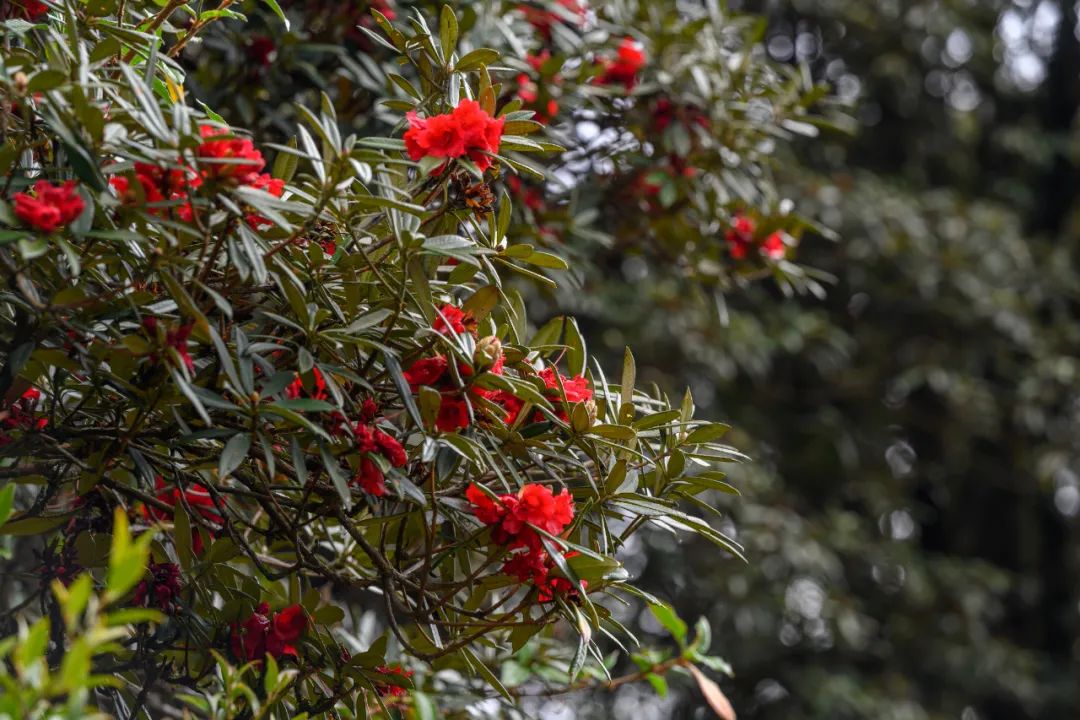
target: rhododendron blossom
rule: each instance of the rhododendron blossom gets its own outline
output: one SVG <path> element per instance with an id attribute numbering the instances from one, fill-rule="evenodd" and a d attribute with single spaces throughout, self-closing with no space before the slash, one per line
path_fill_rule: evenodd
<path id="1" fill-rule="evenodd" d="M 235 658 L 243 662 L 252 661 L 260 662 L 265 655 L 269 654 L 276 659 L 287 657 L 297 657 L 298 653 L 294 644 L 306 630 L 308 621 L 304 609 L 299 605 L 291 605 L 269 616 L 269 605 L 263 601 L 248 618 L 241 622 L 233 622 L 230 626 L 230 648 Z"/>
<path id="2" fill-rule="evenodd" d="M 21 192 L 14 194 L 14 212 L 18 219 L 26 225 L 49 234 L 61 227 L 65 227 L 78 218 L 85 208 L 85 203 L 77 190 L 76 181 L 70 180 L 61 185 L 55 185 L 42 179 L 34 185 L 32 193 Z"/>
<path id="3" fill-rule="evenodd" d="M 408 691 L 405 687 L 395 684 L 389 680 L 375 684 L 380 696 L 395 698 L 404 696 Z M 377 673 L 388 676 L 395 676 L 407 679 L 411 678 L 414 673 L 410 670 L 406 670 L 399 665 L 391 666 L 382 665 L 375 668 Z"/>
<path id="4" fill-rule="evenodd" d="M 440 307 L 432 329 L 442 334 L 461 334 L 467 332 L 476 335 L 477 323 L 471 312 L 465 311 L 452 304 L 447 303 Z"/>
<path id="5" fill-rule="evenodd" d="M 156 499 L 168 506 L 175 508 L 178 504 L 200 515 L 203 520 L 215 527 L 223 526 L 225 520 L 219 512 L 219 508 L 206 487 L 197 483 L 192 483 L 183 490 L 167 484 L 160 475 L 155 478 Z M 174 513 L 148 504 L 143 506 L 143 515 L 149 520 L 173 522 Z M 204 548 L 201 536 L 192 525 L 192 550 L 195 555 L 201 555 Z M 215 533 L 211 530 L 210 537 L 214 537 Z"/>
<path id="6" fill-rule="evenodd" d="M 14 438 L 5 431 L 14 430 L 41 430 L 48 426 L 48 419 L 44 417 L 35 418 L 33 409 L 41 397 L 41 392 L 35 388 L 29 388 L 7 409 L 0 408 L 0 445 L 9 444 Z"/>
<path id="7" fill-rule="evenodd" d="M 493 527 L 492 536 L 496 542 L 514 547 L 541 548 L 542 543 L 533 526 L 555 536 L 561 534 L 574 517 L 573 498 L 565 488 L 557 496 L 546 486 L 538 484 L 527 484 L 516 495 L 504 494 L 494 499 L 473 483 L 466 490 L 466 497 L 472 506 L 474 515 L 483 523 Z"/>
<path id="8" fill-rule="evenodd" d="M 239 184 L 251 184 L 257 182 L 266 161 L 250 140 L 236 137 L 219 137 L 231 134 L 228 130 L 203 124 L 200 128 L 201 137 L 205 140 L 199 146 L 196 152 L 203 179 L 229 181 Z"/>
<path id="9" fill-rule="evenodd" d="M 143 579 L 136 587 L 132 603 L 137 606 L 144 607 L 154 607 L 165 612 L 172 612 L 179 607 L 179 595 L 181 591 L 179 566 L 174 563 L 155 563 L 151 562 L 147 573 L 148 577 Z"/>
<path id="10" fill-rule="evenodd" d="M 626 36 L 617 49 L 615 58 L 608 58 L 603 61 L 603 71 L 599 78 L 598 83 L 605 85 L 622 85 L 629 91 L 637 84 L 638 74 L 644 67 L 646 63 L 646 55 L 641 45 L 632 38 Z"/>
<path id="11" fill-rule="evenodd" d="M 467 156 L 482 172 L 492 166 L 490 154 L 498 153 L 505 122 L 504 118 L 494 118 L 474 100 L 464 99 L 451 112 L 421 119 L 414 111 L 406 114 L 410 126 L 403 137 L 411 160 L 418 161 L 425 157 L 454 159 Z M 435 171 L 440 172 L 445 167 L 445 163 Z"/>

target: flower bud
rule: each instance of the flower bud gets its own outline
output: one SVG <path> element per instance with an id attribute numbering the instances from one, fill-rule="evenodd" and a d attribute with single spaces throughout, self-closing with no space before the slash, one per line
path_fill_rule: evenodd
<path id="1" fill-rule="evenodd" d="M 14 88 L 18 94 L 22 95 L 26 92 L 28 85 L 28 76 L 23 72 L 19 71 L 19 72 L 14 73 L 12 77 Z"/>
<path id="2" fill-rule="evenodd" d="M 495 336 L 488 336 L 478 341 L 474 354 L 474 364 L 479 369 L 485 369 L 493 366 L 502 358 L 502 345 L 500 340 Z"/>

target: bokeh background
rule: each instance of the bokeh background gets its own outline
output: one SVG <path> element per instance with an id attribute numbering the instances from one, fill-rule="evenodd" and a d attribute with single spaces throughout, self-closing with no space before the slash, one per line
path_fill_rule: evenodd
<path id="1" fill-rule="evenodd" d="M 592 352 L 617 368 L 625 345 L 635 347 L 640 378 L 673 391 L 687 384 L 708 416 L 733 423 L 731 442 L 756 460 L 729 472 L 742 497 L 718 496 L 725 528 L 748 547 L 747 565 L 706 545 L 657 531 L 623 558 L 628 568 L 690 620 L 705 615 L 713 625 L 714 647 L 736 671 L 723 685 L 742 717 L 754 720 L 1060 720 L 1080 713 L 1080 484 L 1077 445 L 1080 434 L 1080 257 L 1080 132 L 1080 27 L 1075 0 L 729 0 L 728 9 L 763 15 L 762 51 L 776 67 L 791 67 L 825 83 L 850 120 L 811 138 L 770 147 L 780 171 L 771 180 L 820 230 L 802 233 L 798 261 L 820 279 L 825 293 L 797 292 L 771 279 L 739 283 L 705 301 L 679 265 L 628 247 L 663 235 L 662 227 L 636 237 L 624 186 L 608 181 L 593 230 L 563 233 L 563 248 L 599 269 L 578 274 L 559 291 L 532 294 L 533 315 L 577 314 Z M 381 122 L 374 89 L 364 90 L 373 47 L 346 22 L 345 2 L 281 3 L 306 21 L 282 37 L 270 16 L 238 41 L 227 24 L 184 58 L 213 108 L 271 141 L 288 137 L 291 100 L 314 87 L 333 93 L 341 115 L 358 127 Z M 593 697 L 542 699 L 526 707 L 540 717 L 709 718 L 691 682 L 674 678 L 665 698 L 643 683 Z M 611 2 L 603 12 L 656 14 L 660 4 Z M 645 636 L 662 634 L 647 612 L 636 623 Z"/>

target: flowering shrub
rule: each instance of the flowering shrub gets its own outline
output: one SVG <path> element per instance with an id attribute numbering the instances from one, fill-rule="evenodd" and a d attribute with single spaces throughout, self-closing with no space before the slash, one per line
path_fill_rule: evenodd
<path id="1" fill-rule="evenodd" d="M 696 420 L 690 393 L 675 408 L 660 390 L 639 388 L 629 350 L 615 383 L 589 354 L 573 317 L 531 322 L 524 294 L 567 277 L 568 263 L 511 233 L 515 202 L 495 183 L 536 172 L 522 156 L 558 153 L 558 144 L 526 137 L 542 128 L 517 101 L 502 98 L 494 49 L 458 52 L 459 19 L 446 7 L 433 33 L 422 14 L 406 26 L 375 12 L 363 35 L 415 73 L 421 88 L 391 106 L 397 129 L 382 135 L 348 133 L 329 98 L 301 109 L 291 142 L 258 144 L 187 93 L 183 69 L 173 59 L 215 22 L 237 15 L 226 6 L 200 14 L 182 2 L 51 2 L 38 24 L 10 18 L 1 25 L 12 50 L 0 64 L 5 134 L 0 161 L 9 192 L 0 206 L 0 268 L 6 281 L 0 316 L 1 525 L 13 578 L 0 607 L 10 641 L 0 642 L 0 717 L 173 716 L 230 717 L 369 717 L 405 709 L 425 717 L 463 715 L 490 696 L 512 706 L 530 678 L 503 683 L 498 668 L 525 646 L 542 655 L 545 680 L 557 669 L 564 690 L 604 683 L 608 643 L 633 643 L 614 610 L 624 597 L 641 597 L 671 633 L 679 652 L 644 664 L 638 680 L 677 668 L 690 672 L 720 714 L 718 688 L 696 667 L 724 668 L 708 651 L 708 626 L 698 625 L 694 642 L 670 607 L 634 588 L 617 555 L 644 525 L 700 535 L 735 556 L 740 546 L 707 522 L 709 491 L 731 491 L 716 465 L 742 456 L 721 442 L 727 426 Z M 624 47 L 599 83 L 636 84 L 642 57 Z M 548 27 L 567 21 L 566 3 Z"/>

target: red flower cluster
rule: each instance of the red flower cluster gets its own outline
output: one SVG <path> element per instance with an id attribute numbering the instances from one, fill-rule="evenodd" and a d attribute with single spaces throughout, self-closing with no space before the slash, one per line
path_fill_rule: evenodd
<path id="1" fill-rule="evenodd" d="M 393 697 L 395 698 L 404 696 L 408 691 L 405 687 L 386 681 L 387 682 L 377 684 L 377 691 L 381 697 Z M 398 676 L 404 678 L 411 678 L 414 673 L 410 670 L 406 670 L 399 665 L 389 666 L 384 665 L 376 667 L 375 671 L 380 674 L 390 676 Z"/>
<path id="2" fill-rule="evenodd" d="M 538 84 L 532 80 L 528 73 L 521 73 L 517 76 L 518 90 L 517 95 L 527 109 L 531 109 L 535 113 L 533 119 L 544 124 L 552 121 L 558 113 L 559 107 L 558 102 L 549 96 L 546 103 L 540 101 L 541 93 Z M 543 64 L 551 57 L 550 51 L 546 49 L 539 54 L 527 54 L 526 60 L 535 72 L 542 75 Z M 558 74 L 548 79 L 549 84 L 557 84 L 562 80 Z"/>
<path id="3" fill-rule="evenodd" d="M 197 483 L 190 484 L 186 490 L 168 486 L 160 475 L 155 478 L 156 500 L 174 508 L 178 504 L 185 504 L 213 526 L 220 526 L 224 524 L 224 517 L 218 512 L 219 508 L 205 487 Z M 143 505 L 143 516 L 151 521 L 172 521 L 174 513 L 163 510 L 155 506 Z M 192 536 L 192 550 L 197 555 L 201 555 L 204 549 L 201 535 L 193 529 Z M 214 538 L 214 532 L 210 532 L 210 536 Z"/>
<path id="4" fill-rule="evenodd" d="M 175 350 L 180 359 L 181 364 L 192 374 L 195 370 L 194 363 L 188 350 L 188 341 L 194 327 L 194 322 L 188 322 L 167 330 L 163 334 L 160 330 L 157 318 L 152 316 L 143 317 L 142 325 L 145 330 L 157 344 L 163 346 L 166 350 L 171 349 Z M 159 356 L 155 351 L 149 355 L 151 362 L 158 362 Z"/>
<path id="5" fill-rule="evenodd" d="M 32 194 L 23 192 L 14 194 L 14 210 L 17 217 L 24 224 L 46 233 L 50 233 L 61 227 L 65 227 L 78 218 L 85 208 L 85 203 L 77 191 L 75 181 L 70 180 L 58 186 L 42 179 L 34 185 Z"/>
<path id="6" fill-rule="evenodd" d="M 201 176 L 192 168 L 181 163 L 178 167 L 164 167 L 148 163 L 135 162 L 133 172 L 138 185 L 138 189 L 131 183 L 128 177 L 120 175 L 110 177 L 110 183 L 125 206 L 139 206 L 144 203 L 161 203 L 165 201 L 174 201 L 179 202 L 172 209 L 175 219 L 184 222 L 192 222 L 193 212 L 189 199 L 190 191 L 200 187 L 203 181 Z M 169 207 L 157 207 L 149 209 L 149 213 L 162 217 L 169 217 Z"/>
<path id="7" fill-rule="evenodd" d="M 568 409 L 571 404 L 587 402 L 593 400 L 593 393 L 585 377 L 579 375 L 571 378 L 560 374 L 553 368 L 548 367 L 537 374 L 546 385 L 545 396 L 557 408 L 556 413 L 564 422 L 569 420 Z M 505 391 L 500 391 L 494 399 L 506 409 L 507 413 L 504 421 L 509 425 L 516 422 L 525 402 Z M 540 422 L 544 420 L 543 414 L 538 411 L 532 416 L 532 422 Z M 560 390 L 560 383 L 565 395 Z"/>
<path id="8" fill-rule="evenodd" d="M 311 399 L 320 400 L 327 400 L 329 396 L 327 392 L 327 385 L 324 376 L 317 367 L 312 369 L 312 374 L 314 385 L 314 390 L 309 393 L 305 391 L 303 380 L 300 374 L 296 373 L 295 378 L 285 390 L 285 394 L 288 399 L 298 399 L 305 395 Z"/>
<path id="9" fill-rule="evenodd" d="M 227 129 L 204 125 L 200 127 L 200 135 L 205 141 L 198 146 L 196 154 L 203 179 L 218 180 L 241 185 L 252 185 L 260 179 L 259 174 L 265 166 L 265 160 L 260 152 L 249 139 L 234 137 L 223 137 L 231 134 Z"/>
<path id="10" fill-rule="evenodd" d="M 625 37 L 617 49 L 615 58 L 607 58 L 602 61 L 603 71 L 598 80 L 601 85 L 623 85 L 628 92 L 637 84 L 638 74 L 644 67 L 646 63 L 646 56 L 642 46 L 630 37 Z"/>
<path id="11" fill-rule="evenodd" d="M 255 178 L 249 185 L 251 188 L 264 191 L 275 197 L 279 198 L 283 195 L 285 186 L 285 181 L 279 178 L 275 178 L 268 174 L 264 173 Z M 245 216 L 246 223 L 253 229 L 258 229 L 273 224 L 270 220 L 261 216 L 256 213 L 250 213 Z M 333 254 L 333 251 L 327 254 Z"/>
<path id="12" fill-rule="evenodd" d="M 364 454 L 361 460 L 360 470 L 351 481 L 365 492 L 378 498 L 386 494 L 385 477 L 379 466 L 372 458 L 373 454 L 381 455 L 392 467 L 404 467 L 408 462 L 407 454 L 400 442 L 394 437 L 372 424 L 357 423 L 352 430 L 359 451 Z"/>
<path id="13" fill-rule="evenodd" d="M 489 153 L 498 153 L 505 122 L 504 118 L 493 118 L 474 100 L 465 99 L 460 102 L 452 112 L 420 119 L 414 111 L 407 113 L 409 128 L 403 136 L 410 158 L 415 161 L 428 157 L 453 159 L 467 156 L 483 172 L 493 164 Z M 440 173 L 445 167 L 445 163 L 435 171 Z"/>
<path id="14" fill-rule="evenodd" d="M 515 495 L 508 494 L 500 495 L 496 501 L 473 483 L 466 489 L 466 497 L 472 505 L 474 515 L 483 523 L 493 527 L 492 535 L 496 542 L 515 548 L 525 547 L 535 551 L 542 549 L 540 537 L 533 529 L 533 525 L 554 536 L 560 535 L 574 517 L 573 499 L 565 488 L 559 495 L 554 495 L 548 487 L 538 484 L 527 484 Z"/>
<path id="15" fill-rule="evenodd" d="M 179 566 L 173 563 L 157 563 L 151 562 L 148 569 L 149 578 L 144 578 L 136 587 L 132 603 L 136 606 L 143 607 L 153 606 L 167 613 L 171 612 L 177 609 L 179 605 L 179 595 L 181 591 Z"/>
<path id="16" fill-rule="evenodd" d="M 731 257 L 737 260 L 741 260 L 746 258 L 750 249 L 756 245 L 755 236 L 756 229 L 752 220 L 741 214 L 735 216 L 734 222 L 725 235 Z M 761 255 L 774 260 L 784 259 L 787 249 L 782 236 L 780 232 L 773 232 L 758 245 L 758 250 Z"/>
<path id="17" fill-rule="evenodd" d="M 546 43 L 551 43 L 554 24 L 572 21 L 580 27 L 585 24 L 587 9 L 588 5 L 586 0 L 558 0 L 558 4 L 562 7 L 562 11 L 522 4 L 519 7 L 526 19 L 538 32 Z"/>
<path id="18" fill-rule="evenodd" d="M 23 431 L 44 429 L 49 422 L 46 417 L 34 418 L 34 407 L 41 398 L 41 392 L 34 388 L 30 388 L 6 410 L 0 408 L 0 446 L 11 443 L 14 438 L 6 431 L 15 430 Z"/>
<path id="19" fill-rule="evenodd" d="M 707 115 L 698 108 L 691 105 L 678 105 L 666 97 L 662 97 L 657 100 L 653 109 L 653 121 L 656 131 L 662 132 L 675 123 L 686 125 L 696 125 L 704 129 L 709 129 L 710 121 Z"/>
<path id="20" fill-rule="evenodd" d="M 538 600 L 542 603 L 552 602 L 556 595 L 562 595 L 571 599 L 577 599 L 579 590 L 570 579 L 552 574 L 555 566 L 554 561 L 548 553 L 524 552 L 512 554 L 502 567 L 502 573 L 516 577 L 520 583 L 532 582 L 538 591 Z M 565 554 L 565 558 L 571 558 L 580 555 L 576 550 Z M 581 580 L 581 587 L 587 587 L 587 581 Z"/>
<path id="21" fill-rule="evenodd" d="M 433 328 L 437 332 L 443 334 L 458 334 L 469 333 L 475 335 L 477 330 L 477 321 L 471 312 L 465 311 L 452 304 L 448 303 L 440 307 Z"/>
<path id="22" fill-rule="evenodd" d="M 414 393 L 422 386 L 432 387 L 440 391 L 441 397 L 439 412 L 436 421 L 436 428 L 443 432 L 453 432 L 468 426 L 470 422 L 468 407 L 460 389 L 454 384 L 454 380 L 449 370 L 449 363 L 446 357 L 439 355 L 428 358 L 422 358 L 414 362 L 403 374 Z M 472 375 L 472 370 L 466 365 L 459 365 L 459 370 L 463 376 Z"/>
<path id="23" fill-rule="evenodd" d="M 242 622 L 231 622 L 230 648 L 234 657 L 242 662 L 253 661 L 261 662 L 262 658 L 268 653 L 276 659 L 287 656 L 297 658 L 297 650 L 294 644 L 306 630 L 308 621 L 304 609 L 299 605 L 291 605 L 270 616 L 268 603 L 263 602 L 256 609 L 251 616 Z"/>
<path id="24" fill-rule="evenodd" d="M 31 22 L 36 22 L 41 19 L 49 12 L 49 7 L 39 0 L 11 0 L 13 7 L 7 8 L 7 16 L 14 16 L 20 15 L 27 20 Z M 4 16 L 4 13 L 0 13 L 0 17 Z M 5 2 L 0 4 L 6 5 L 8 3 Z"/>

